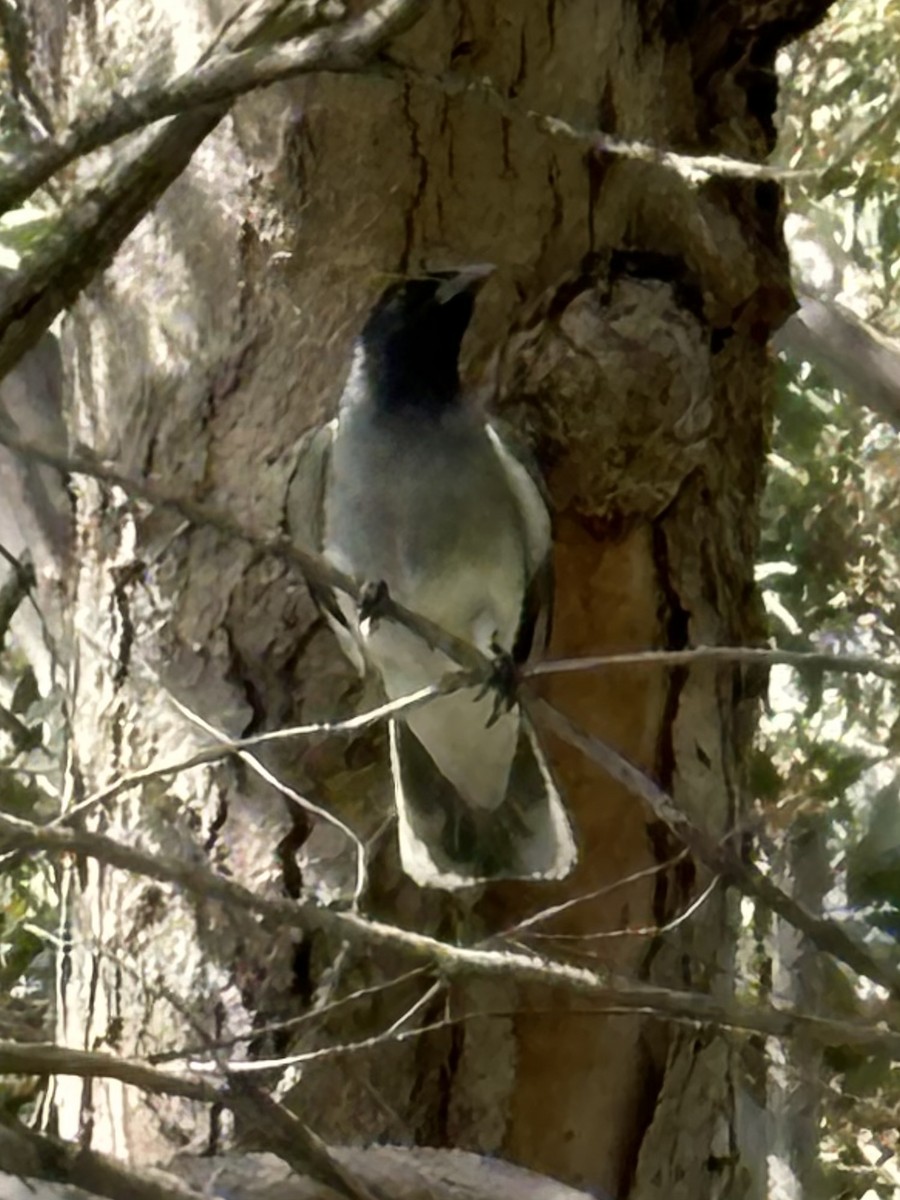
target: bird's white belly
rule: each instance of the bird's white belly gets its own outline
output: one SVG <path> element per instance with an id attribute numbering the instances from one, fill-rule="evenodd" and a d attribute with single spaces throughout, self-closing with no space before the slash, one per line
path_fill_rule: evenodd
<path id="1" fill-rule="evenodd" d="M 396 437 L 379 437 L 370 427 L 351 431 L 335 446 L 323 551 L 335 565 L 361 583 L 384 582 L 394 600 L 488 653 L 494 640 L 510 651 L 518 631 L 526 582 L 527 547 L 515 497 L 486 434 L 466 432 L 453 454 L 453 431 L 447 433 L 447 443 L 427 454 L 421 445 L 399 445 Z M 361 461 L 367 466 L 364 475 L 353 468 Z M 358 435 L 358 453 L 349 443 Z"/>
<path id="2" fill-rule="evenodd" d="M 446 439 L 427 452 L 421 441 L 399 441 L 396 432 L 382 439 L 371 425 L 360 429 L 359 453 L 349 449 L 356 430 L 346 428 L 347 440 L 337 443 L 332 464 L 330 513 L 326 513 L 325 554 L 336 566 L 362 583 L 384 581 L 393 600 L 489 655 L 496 645 L 510 653 L 518 632 L 527 580 L 527 547 L 517 500 L 484 428 L 467 426 L 460 434 L 445 430 Z M 518 739 L 519 715 L 515 709 L 488 727 L 496 699 L 492 692 L 478 699 L 478 688 L 470 688 L 439 698 L 403 717 L 442 772 L 472 804 L 491 808 L 503 800 Z M 342 610 L 368 662 L 379 673 L 388 699 L 398 699 L 437 682 L 458 665 L 403 626 L 385 619 L 360 624 L 355 604 L 347 597 L 340 599 Z M 366 478 L 351 471 L 353 465 L 364 462 Z"/>

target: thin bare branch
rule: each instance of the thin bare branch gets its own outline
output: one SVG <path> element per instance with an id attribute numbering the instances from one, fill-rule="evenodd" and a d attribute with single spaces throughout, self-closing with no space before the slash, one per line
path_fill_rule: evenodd
<path id="1" fill-rule="evenodd" d="M 501 940 L 508 939 L 573 908 L 613 893 L 617 890 L 658 874 L 676 865 L 687 857 L 688 851 L 684 849 L 671 858 L 617 879 L 610 883 L 599 888 L 543 909 L 509 927 L 497 936 Z"/>
<path id="2" fill-rule="evenodd" d="M 292 1031 L 309 1024 L 318 1022 L 361 999 L 379 995 L 399 985 L 421 977 L 428 967 L 418 967 L 390 980 L 356 990 L 349 994 L 292 1018 L 258 1026 L 244 1033 L 238 1033 L 228 1038 L 205 1040 L 203 1044 L 162 1051 L 149 1055 L 147 1061 L 155 1065 L 162 1063 L 195 1058 L 201 1052 L 215 1050 L 229 1050 L 239 1043 L 253 1040 L 273 1034 Z"/>
<path id="3" fill-rule="evenodd" d="M 227 739 L 214 745 L 202 748 L 180 759 L 152 763 L 146 767 L 123 775 L 90 795 L 47 824 L 61 825 L 130 789 L 156 779 L 176 775 L 199 766 L 210 765 L 232 755 L 268 744 L 301 737 L 350 733 L 375 724 L 391 716 L 409 711 L 458 686 L 456 675 L 451 674 L 440 684 L 431 686 L 342 720 L 310 723 L 262 733 L 245 738 Z"/>
<path id="4" fill-rule="evenodd" d="M 225 98 L 203 104 L 174 118 L 142 149 L 114 166 L 107 177 L 69 205 L 17 272 L 4 281 L 0 312 L 0 378 L 35 344 L 60 312 L 72 305 L 85 286 L 111 261 L 123 241 L 187 166 L 197 148 L 228 112 L 231 102 L 223 80 L 216 78 L 217 58 L 201 70 L 214 73 L 209 93 Z M 285 51 L 252 49 L 234 57 L 238 70 L 263 64 L 272 80 L 298 73 L 299 62 L 290 55 L 306 46 L 302 70 L 317 70 L 333 53 L 335 65 L 355 60 L 359 68 L 401 30 L 412 24 L 423 13 L 428 0 L 383 0 L 371 10 L 343 24 L 321 32 Z"/>
<path id="5" fill-rule="evenodd" d="M 648 804 L 656 817 L 667 825 L 702 863 L 747 894 L 761 901 L 808 937 L 819 949 L 831 954 L 860 974 L 888 988 L 895 997 L 900 997 L 900 975 L 891 963 L 877 959 L 865 946 L 855 940 L 834 921 L 812 914 L 752 864 L 743 860 L 731 842 L 718 840 L 695 825 L 651 778 L 606 743 L 582 730 L 546 701 L 539 700 L 533 707 L 542 721 L 563 739 L 580 750 L 630 791 Z"/>
<path id="6" fill-rule="evenodd" d="M 323 1183 L 346 1200 L 387 1200 L 381 1190 L 366 1184 L 357 1173 L 338 1161 L 324 1141 L 288 1110 L 247 1078 L 228 1072 L 227 1106 L 242 1118 L 243 1123 L 263 1137 L 265 1145 L 301 1175 L 307 1175 Z"/>
<path id="7" fill-rule="evenodd" d="M 293 1067 L 364 1054 L 387 1044 L 400 1044 L 455 1025 L 498 1017 L 508 1017 L 515 1014 L 508 1012 L 478 1012 L 448 1016 L 408 1029 L 399 1028 L 395 1025 L 388 1029 L 356 1041 L 343 1041 L 333 1045 L 270 1059 L 239 1060 L 228 1063 L 229 1070 L 244 1077 L 261 1072 L 283 1071 Z M 216 1064 L 191 1060 L 190 1065 L 192 1070 L 209 1074 L 216 1070 Z"/>
<path id="8" fill-rule="evenodd" d="M 90 1149 L 79 1143 L 68 1143 L 44 1133 L 38 1133 L 15 1120 L 10 1120 L 0 1128 L 5 1143 L 3 1160 L 0 1164 L 0 1172 L 17 1168 L 30 1178 L 64 1182 L 93 1195 L 105 1197 L 109 1200 L 208 1200 L 209 1194 L 190 1188 L 170 1174 L 157 1171 L 144 1173 L 125 1166 L 111 1157 Z M 18 1161 L 11 1164 L 6 1156 L 11 1153 Z"/>
<path id="9" fill-rule="evenodd" d="M 0 1042 L 0 1074 L 52 1074 L 73 1075 L 83 1078 L 112 1078 L 150 1092 L 223 1105 L 237 1113 L 261 1135 L 267 1147 L 300 1173 L 325 1183 L 346 1200 L 379 1200 L 378 1194 L 356 1179 L 354 1173 L 337 1161 L 324 1143 L 271 1097 L 247 1081 L 227 1075 L 227 1085 L 222 1087 L 161 1071 L 142 1062 L 119 1059 L 107 1054 L 75 1050 L 52 1044 L 30 1044 L 22 1047 L 18 1043 Z M 152 1196 L 154 1200 L 198 1200 L 195 1192 L 183 1191 L 173 1194 L 160 1187 Z M 99 1193 L 121 1200 L 128 1196 L 151 1198 L 149 1192 L 112 1190 Z"/>
<path id="10" fill-rule="evenodd" d="M 663 925 L 650 925 L 580 933 L 534 932 L 526 935 L 530 938 L 562 943 L 583 942 L 618 939 L 632 937 L 655 937 L 671 932 L 689 920 L 706 902 L 720 883 L 720 877 L 715 876 L 707 886 L 684 910 Z"/>
<path id="11" fill-rule="evenodd" d="M 354 831 L 332 812 L 314 803 L 281 780 L 252 754 L 245 750 L 234 749 L 237 756 L 256 774 L 294 804 L 340 831 L 354 847 L 356 860 L 356 879 L 353 896 L 353 906 L 357 907 L 366 886 L 367 878 L 366 850 L 364 844 Z M 169 700 L 181 714 L 205 732 L 217 738 L 226 747 L 230 740 L 224 732 L 219 730 L 171 694 Z"/>
<path id="12" fill-rule="evenodd" d="M 419 20 L 427 6 L 427 0 L 384 0 L 356 19 L 315 31 L 301 40 L 278 46 L 252 46 L 258 35 L 254 32 L 237 43 L 248 48 L 205 54 L 198 65 L 177 78 L 118 97 L 103 111 L 83 114 L 58 139 L 40 144 L 19 165 L 6 168 L 0 187 L 0 213 L 17 206 L 61 168 L 84 155 L 162 119 L 208 105 L 220 105 L 254 89 L 311 72 L 327 71 L 334 73 L 359 72 L 384 45 Z"/>
<path id="13" fill-rule="evenodd" d="M 485 76 L 474 77 L 451 71 L 436 75 L 407 64 L 400 65 L 378 63 L 369 68 L 370 73 L 382 74 L 407 84 L 411 78 L 419 85 L 438 90 L 443 95 L 451 97 L 466 94 L 476 96 L 511 121 L 527 121 L 546 134 L 572 141 L 596 153 L 661 165 L 691 183 L 704 182 L 712 177 L 788 181 L 820 178 L 829 167 L 795 169 L 723 155 L 694 155 L 639 141 L 618 138 L 598 129 L 575 125 L 555 115 L 523 107 L 502 94 Z"/>
<path id="14" fill-rule="evenodd" d="M 358 600 L 360 590 L 355 581 L 322 558 L 299 549 L 288 536 L 266 534 L 245 527 L 224 512 L 172 493 L 154 483 L 130 477 L 86 451 L 73 455 L 61 454 L 39 443 L 22 438 L 15 432 L 0 424 L 0 443 L 20 456 L 51 466 L 64 473 L 83 475 L 119 489 L 128 496 L 157 508 L 175 512 L 192 525 L 213 529 L 225 537 L 241 541 L 250 546 L 261 556 L 270 555 L 292 564 L 309 582 L 326 589 L 337 589 Z M 480 682 L 487 678 L 493 666 L 492 662 L 475 647 L 394 601 L 388 594 L 379 600 L 378 618 L 402 624 L 463 668 L 473 672 L 473 682 Z"/>
<path id="15" fill-rule="evenodd" d="M 768 647 L 700 646 L 681 650 L 651 650 L 541 661 L 526 670 L 528 676 L 594 671 L 623 666 L 675 667 L 713 663 L 759 665 L 786 665 L 802 670 L 821 671 L 848 674 L 871 674 L 891 680 L 900 680 L 900 664 L 869 656 L 837 655 L 819 652 L 791 651 Z"/>
<path id="16" fill-rule="evenodd" d="M 432 966 L 447 978 L 483 977 L 556 987 L 589 997 L 622 1012 L 643 1013 L 669 1019 L 746 1030 L 776 1037 L 806 1036 L 819 1044 L 868 1046 L 900 1057 L 900 1031 L 885 1023 L 876 1026 L 809 1015 L 790 1008 L 721 1001 L 705 994 L 686 992 L 618 978 L 610 972 L 580 968 L 527 955 L 453 946 L 430 937 L 351 913 L 324 908 L 311 899 L 294 901 L 258 896 L 239 883 L 199 865 L 155 856 L 100 834 L 79 830 L 42 828 L 0 812 L 0 834 L 12 848 L 94 858 L 116 868 L 182 887 L 192 893 L 254 914 L 281 927 L 324 932 L 357 945 L 389 947 Z"/>
<path id="17" fill-rule="evenodd" d="M 365 67 L 358 54 L 332 45 L 324 55 L 316 46 L 321 36 L 314 33 L 299 43 L 266 50 L 236 49 L 230 53 L 205 54 L 198 65 L 176 78 L 115 98 L 105 109 L 82 114 L 58 139 L 40 144 L 0 182 L 0 213 L 17 205 L 69 163 L 160 120 L 212 102 L 220 102 L 310 71 L 358 72 Z M 785 181 L 819 179 L 833 166 L 797 169 L 739 159 L 725 155 L 692 155 L 637 141 L 623 141 L 600 130 L 577 127 L 555 115 L 523 108 L 502 95 L 488 80 L 449 72 L 436 76 L 405 65 L 378 64 L 367 71 L 407 83 L 412 77 L 418 84 L 437 89 L 445 96 L 468 94 L 484 100 L 509 119 L 529 122 L 547 135 L 575 141 L 597 153 L 662 165 L 692 183 L 718 177 Z"/>
<path id="18" fill-rule="evenodd" d="M 205 1103 L 222 1102 L 221 1090 L 204 1080 L 191 1078 L 189 1073 L 176 1074 L 159 1070 L 140 1061 L 126 1059 L 95 1051 L 83 1051 L 49 1043 L 29 1043 L 24 1045 L 17 1042 L 0 1041 L 0 1074 L 72 1075 L 84 1078 L 111 1078 L 154 1094 L 165 1094 Z"/>
<path id="19" fill-rule="evenodd" d="M 130 497 L 156 507 L 176 512 L 191 525 L 211 528 L 226 537 L 245 542 L 261 555 L 270 555 L 294 565 L 308 581 L 320 587 L 339 590 L 357 599 L 360 590 L 354 581 L 320 557 L 304 552 L 286 536 L 265 534 L 242 525 L 224 512 L 172 493 L 152 482 L 133 479 L 88 453 L 68 456 L 21 437 L 0 425 L 0 443 L 21 456 L 51 466 L 64 473 L 83 475 L 120 489 Z M 702 646 L 683 650 L 652 650 L 542 661 L 525 669 L 525 678 L 550 674 L 600 670 L 622 666 L 688 666 L 711 662 L 763 665 L 785 664 L 796 668 L 852 674 L 872 674 L 892 680 L 900 679 L 900 664 L 872 657 L 783 650 L 767 647 Z M 438 686 L 463 686 L 468 682 L 483 682 L 489 675 L 494 664 L 475 647 L 387 597 L 379 609 L 384 619 L 404 625 L 473 675 L 471 681 L 460 675 L 452 685 L 448 680 Z M 289 730 L 261 735 L 266 741 L 293 736 Z M 305 727 L 310 733 L 341 731 L 322 722 L 320 730 Z"/>
<path id="20" fill-rule="evenodd" d="M 29 562 L 22 562 L 2 547 L 0 553 L 12 567 L 12 573 L 0 588 L 0 651 L 2 649 L 9 626 L 21 603 L 35 585 L 35 575 L 33 565 Z"/>

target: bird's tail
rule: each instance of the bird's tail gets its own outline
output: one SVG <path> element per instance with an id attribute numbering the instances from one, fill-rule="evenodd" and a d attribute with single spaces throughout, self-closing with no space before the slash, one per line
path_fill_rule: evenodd
<path id="1" fill-rule="evenodd" d="M 404 871 L 422 886 L 455 889 L 499 879 L 560 879 L 567 875 L 578 856 L 570 822 L 528 716 L 518 710 L 518 741 L 509 771 L 508 784 L 499 802 L 488 807 L 474 805 L 448 780 L 422 742 L 402 719 L 390 722 L 390 752 L 398 820 L 401 861 Z"/>

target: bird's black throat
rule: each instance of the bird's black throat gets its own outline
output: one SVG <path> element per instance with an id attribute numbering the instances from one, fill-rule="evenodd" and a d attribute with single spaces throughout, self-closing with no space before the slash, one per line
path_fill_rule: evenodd
<path id="1" fill-rule="evenodd" d="M 394 285 L 386 291 L 371 314 L 360 336 L 364 380 L 369 399 L 381 411 L 416 411 L 437 414 L 454 405 L 459 397 L 460 385 L 458 361 L 462 341 L 474 310 L 473 288 L 466 287 L 444 298 L 441 289 L 445 282 L 440 275 Z"/>

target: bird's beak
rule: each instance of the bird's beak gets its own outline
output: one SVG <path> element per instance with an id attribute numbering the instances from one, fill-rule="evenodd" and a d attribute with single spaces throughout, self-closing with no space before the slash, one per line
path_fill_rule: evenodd
<path id="1" fill-rule="evenodd" d="M 436 292 L 434 299 L 439 304 L 444 304 L 464 292 L 476 293 L 487 279 L 496 270 L 494 264 L 487 263 L 468 266 L 453 272 L 434 272 L 444 279 Z"/>

